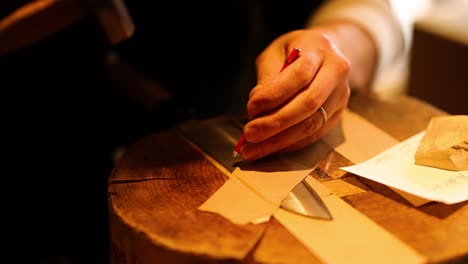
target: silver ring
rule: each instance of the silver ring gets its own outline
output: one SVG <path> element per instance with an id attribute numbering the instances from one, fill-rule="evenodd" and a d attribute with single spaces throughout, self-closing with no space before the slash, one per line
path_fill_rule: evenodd
<path id="1" fill-rule="evenodd" d="M 327 121 L 328 117 L 327 119 L 327 114 L 323 107 L 321 107 L 318 109 L 320 113 L 321 114 L 323 119 L 322 126 L 324 126 Z"/>

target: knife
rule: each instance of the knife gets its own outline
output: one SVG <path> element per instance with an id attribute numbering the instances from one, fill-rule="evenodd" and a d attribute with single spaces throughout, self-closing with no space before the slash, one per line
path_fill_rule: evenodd
<path id="1" fill-rule="evenodd" d="M 326 220 L 331 220 L 333 219 L 331 214 L 327 207 L 319 195 L 315 191 L 307 182 L 304 177 L 293 189 L 283 200 L 279 206 L 284 209 L 297 214 L 310 217 Z"/>
<path id="2" fill-rule="evenodd" d="M 185 122 L 177 127 L 184 137 L 197 146 L 219 163 L 230 172 L 233 172 L 236 167 L 243 161 L 240 157 L 233 157 L 232 152 L 233 147 L 237 144 L 237 140 L 242 134 L 243 124 L 238 117 L 226 116 L 228 117 L 210 120 L 193 120 Z M 310 185 L 306 182 L 307 175 L 303 180 L 296 185 L 280 204 L 280 207 L 288 211 L 305 216 L 325 220 L 331 220 L 333 219 L 329 210 L 321 198 Z M 331 149 L 325 151 L 321 151 L 321 155 L 307 160 L 300 160 L 297 162 L 307 163 L 307 166 L 314 167 L 320 162 Z"/>

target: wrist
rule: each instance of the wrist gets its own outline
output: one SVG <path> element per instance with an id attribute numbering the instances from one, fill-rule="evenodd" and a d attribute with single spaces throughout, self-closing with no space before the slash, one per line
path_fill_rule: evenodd
<path id="1" fill-rule="evenodd" d="M 326 34 L 342 54 L 347 58 L 351 65 L 349 81 L 350 86 L 352 89 L 363 90 L 369 90 L 374 76 L 376 72 L 378 57 L 378 51 L 375 43 L 371 35 L 360 27 L 352 22 L 343 20 L 344 21 L 336 21 L 322 24 L 314 28 Z"/>

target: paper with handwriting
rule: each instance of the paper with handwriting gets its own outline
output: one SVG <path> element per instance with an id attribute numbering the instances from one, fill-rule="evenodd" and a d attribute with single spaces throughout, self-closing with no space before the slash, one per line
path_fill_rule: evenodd
<path id="1" fill-rule="evenodd" d="M 412 194 L 423 198 L 448 204 L 456 203 L 468 200 L 468 170 L 460 171 L 453 171 L 424 166 L 415 164 L 414 156 L 420 142 L 424 135 L 425 131 L 423 131 L 365 161 L 355 165 L 340 168 L 344 170 L 360 176 Z"/>

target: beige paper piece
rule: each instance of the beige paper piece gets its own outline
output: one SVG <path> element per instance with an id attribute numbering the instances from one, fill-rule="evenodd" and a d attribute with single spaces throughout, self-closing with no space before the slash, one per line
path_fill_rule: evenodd
<path id="1" fill-rule="evenodd" d="M 357 114 L 347 109 L 343 113 L 341 124 L 341 127 L 337 127 L 324 137 L 323 141 L 330 145 L 336 151 L 352 162 L 357 164 L 367 160 L 393 146 L 399 143 L 399 141 L 395 139 L 376 126 Z M 391 187 L 390 188 L 394 191 L 413 204 L 418 207 L 431 201 Z"/>
<path id="2" fill-rule="evenodd" d="M 323 138 L 323 141 L 330 145 L 336 151 L 355 164 L 362 162 L 391 147 L 399 143 L 399 141 L 395 139 L 385 132 L 362 117 L 348 109 L 343 112 L 343 116 L 341 122 L 341 127 L 337 127 L 333 131 Z"/>
<path id="3" fill-rule="evenodd" d="M 280 205 L 281 202 L 294 187 L 311 172 L 320 161 L 329 153 L 330 149 L 327 145 L 321 142 L 318 142 L 301 151 L 282 156 L 280 159 L 274 158 L 257 161 L 253 163 L 244 163 L 235 169 L 226 183 L 213 195 L 199 207 L 200 210 L 212 212 L 222 215 L 234 223 L 238 224 L 259 223 L 268 221 Z"/>
<path id="4" fill-rule="evenodd" d="M 265 199 L 279 205 L 291 190 L 315 168 L 327 155 L 331 150 L 327 145 L 322 142 L 318 142 L 299 152 L 283 155 L 279 158 L 274 158 L 258 161 L 251 164 L 245 163 L 243 164 L 233 172 L 231 177 L 236 177 L 248 186 L 256 191 Z"/>
<path id="5" fill-rule="evenodd" d="M 259 196 L 257 192 L 249 188 L 237 178 L 232 177 L 207 200 L 199 207 L 199 210 L 220 214 L 235 224 L 244 225 L 251 223 L 256 224 L 268 221 L 280 205 L 268 201 Z"/>
<path id="6" fill-rule="evenodd" d="M 279 206 L 281 202 L 294 187 L 298 183 L 311 172 L 312 169 L 302 170 L 282 170 L 264 171 L 244 170 L 239 167 L 235 169 L 230 178 L 220 189 L 199 207 L 200 210 L 217 213 L 222 215 L 234 223 L 239 224 L 259 223 L 268 221 Z"/>
<path id="7" fill-rule="evenodd" d="M 468 170 L 468 115 L 454 115 L 450 116 L 441 116 L 432 118 L 421 141 L 415 154 L 415 164 L 444 169 L 457 171 L 464 170 Z"/>
<path id="8" fill-rule="evenodd" d="M 280 203 L 295 186 L 313 170 L 312 169 L 283 171 L 279 170 L 273 171 L 265 171 L 245 170 L 238 167 L 233 173 L 231 177 L 234 177 L 241 181 L 249 188 L 254 191 L 265 200 L 270 202 L 279 206 Z M 265 180 L 267 176 L 269 180 Z"/>
<path id="9" fill-rule="evenodd" d="M 275 218 L 316 256 L 324 263 L 344 264 L 357 263 L 361 264 L 372 263 L 426 263 L 426 259 L 420 254 L 402 242 L 382 228 L 354 209 L 341 199 L 335 195 L 329 195 L 322 198 L 332 213 L 333 215 L 333 221 L 325 221 L 306 217 L 291 213 L 281 208 L 274 213 Z"/>

